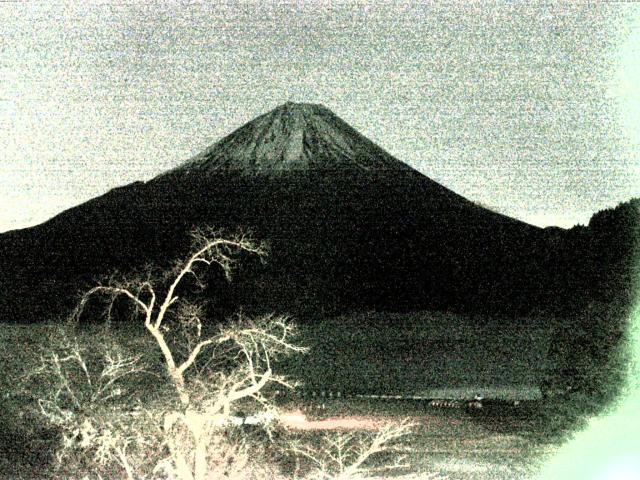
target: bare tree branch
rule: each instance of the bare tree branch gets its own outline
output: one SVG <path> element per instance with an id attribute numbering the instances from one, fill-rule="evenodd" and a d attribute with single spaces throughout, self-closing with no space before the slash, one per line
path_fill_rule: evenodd
<path id="1" fill-rule="evenodd" d="M 209 339 L 201 342 L 196 345 L 189 356 L 177 369 L 177 374 L 183 375 L 186 370 L 192 365 L 200 353 L 200 352 L 204 347 L 213 343 L 213 340 Z"/>

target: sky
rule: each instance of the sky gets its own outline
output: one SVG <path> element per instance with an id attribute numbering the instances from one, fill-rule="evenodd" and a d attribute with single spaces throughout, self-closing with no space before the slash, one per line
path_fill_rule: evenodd
<path id="1" fill-rule="evenodd" d="M 287 101 L 321 103 L 399 159 L 460 194 L 493 209 L 539 226 L 586 224 L 594 212 L 640 195 L 640 6 L 629 3 L 555 4 L 467 2 L 370 2 L 235 2 L 206 4 L 185 0 L 177 2 L 110 2 L 95 3 L 1 2 L 0 10 L 0 232 L 38 224 L 64 210 L 126 183 L 150 178 L 182 162 L 241 125 Z"/>

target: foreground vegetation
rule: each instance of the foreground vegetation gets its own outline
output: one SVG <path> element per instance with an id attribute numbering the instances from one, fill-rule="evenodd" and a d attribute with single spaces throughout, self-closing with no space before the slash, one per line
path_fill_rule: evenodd
<path id="1" fill-rule="evenodd" d="M 194 231 L 192 253 L 166 273 L 150 270 L 122 280 L 111 276 L 84 294 L 69 322 L 48 326 L 47 339 L 39 345 L 39 351 L 15 356 L 15 371 L 10 370 L 3 400 L 7 403 L 3 444 L 10 448 L 14 437 L 43 438 L 37 459 L 24 450 L 25 460 L 40 464 L 32 474 L 60 478 L 167 478 L 183 480 L 203 480 L 211 478 L 277 478 L 281 476 L 305 479 L 336 478 L 349 479 L 367 474 L 369 457 L 388 451 L 389 445 L 406 434 L 410 427 L 404 422 L 386 425 L 369 439 L 339 437 L 320 448 L 278 434 L 278 411 L 273 399 L 273 386 L 292 389 L 293 385 L 272 368 L 278 358 L 307 351 L 293 341 L 295 326 L 285 317 L 268 315 L 250 319 L 242 315 L 218 325 L 206 321 L 206 304 L 182 298 L 195 289 L 205 289 L 206 267 L 216 266 L 229 279 L 238 254 L 265 255 L 264 248 L 241 234 L 230 239 L 218 238 L 212 231 Z M 122 299 L 129 304 L 130 326 L 138 326 L 119 339 L 111 323 L 123 309 Z M 104 325 L 88 332 L 83 321 L 103 311 Z M 4 338 L 3 347 L 16 344 L 10 338 Z"/>
<path id="2" fill-rule="evenodd" d="M 450 479 L 513 478 L 527 478 L 535 469 L 537 463 L 548 455 L 585 421 L 587 415 L 596 413 L 600 407 L 586 396 L 578 394 L 565 398 L 524 403 L 517 407 L 500 405 L 475 412 L 430 408 L 428 402 L 405 400 L 378 401 L 351 397 L 329 400 L 300 398 L 293 394 L 280 397 L 273 404 L 280 413 L 303 409 L 309 418 L 321 418 L 347 416 L 374 417 L 398 424 L 405 420 L 414 425 L 411 435 L 394 443 L 390 452 L 373 457 L 367 465 L 373 475 L 389 475 L 388 466 L 394 463 L 399 452 L 406 456 L 393 475 L 440 474 Z M 0 478 L 50 478 L 56 475 L 56 453 L 61 437 L 60 429 L 45 424 L 33 408 L 36 399 L 51 382 L 34 383 L 27 391 L 19 386 L 39 364 L 40 358 L 60 337 L 60 326 L 51 324 L 29 326 L 3 325 L 0 329 L 1 360 L 5 370 L 0 388 L 3 393 L 0 411 Z M 132 376 L 127 379 L 127 389 L 141 393 L 138 399 L 149 410 L 155 405 L 167 404 L 166 384 L 158 384 L 158 352 L 140 325 L 122 324 L 111 329 L 107 338 L 126 352 L 134 353 L 144 364 L 157 366 L 149 375 Z M 271 444 L 260 431 L 237 433 L 248 442 L 259 441 L 251 456 L 256 459 L 261 448 L 270 461 L 278 458 L 280 475 L 296 470 L 295 458 L 284 456 L 284 445 L 322 445 L 323 432 L 278 430 Z M 92 325 L 77 332 L 79 343 L 98 350 L 105 341 L 104 328 Z M 358 437 L 365 442 L 375 436 L 374 432 Z M 299 336 L 305 337 L 304 325 Z"/>
<path id="3" fill-rule="evenodd" d="M 538 461 L 560 444 L 569 432 L 600 407 L 593 379 L 577 375 L 566 377 L 577 357 L 550 358 L 549 336 L 564 322 L 530 319 L 509 324 L 503 320 L 439 314 L 358 314 L 303 324 L 299 332 L 290 320 L 283 316 L 236 317 L 219 324 L 206 321 L 207 305 L 187 299 L 205 287 L 206 267 L 216 266 L 228 278 L 239 254 L 264 255 L 263 247 L 242 236 L 221 240 L 207 231 L 195 233 L 192 254 L 166 273 L 149 270 L 128 278 L 109 277 L 83 295 L 70 321 L 25 326 L 3 325 L 0 329 L 0 359 L 4 367 L 0 413 L 0 474 L 9 478 L 171 478 L 189 480 L 216 478 L 257 478 L 342 479 L 420 475 L 424 478 L 525 478 L 534 472 Z M 422 401 L 376 402 L 356 397 L 359 392 L 426 396 L 430 388 L 465 385 L 471 393 L 489 385 L 507 392 L 509 385 L 544 386 L 548 398 L 511 407 L 499 402 L 478 411 L 435 410 Z M 286 413 L 303 409 L 311 416 L 366 417 L 376 426 L 371 431 L 327 433 L 287 428 Z M 548 388 L 577 378 L 582 389 L 570 390 Z M 129 321 L 113 322 L 125 314 Z M 589 365 L 577 367 L 583 374 Z M 310 399 L 308 392 L 321 392 Z M 617 362 L 607 365 L 616 371 Z"/>

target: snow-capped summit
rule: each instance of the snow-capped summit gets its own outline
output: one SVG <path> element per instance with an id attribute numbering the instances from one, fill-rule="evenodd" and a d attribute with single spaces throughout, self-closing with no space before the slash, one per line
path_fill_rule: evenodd
<path id="1" fill-rule="evenodd" d="M 276 174 L 280 172 L 326 170 L 377 170 L 381 169 L 406 170 L 411 168 L 396 159 L 359 133 L 327 108 L 318 104 L 288 102 L 254 119 L 184 163 L 175 170 L 183 172 L 200 171 L 211 172 L 219 170 L 238 171 L 247 174 Z"/>

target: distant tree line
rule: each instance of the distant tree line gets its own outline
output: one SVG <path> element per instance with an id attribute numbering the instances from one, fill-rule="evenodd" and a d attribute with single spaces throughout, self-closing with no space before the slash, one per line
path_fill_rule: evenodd
<path id="1" fill-rule="evenodd" d="M 615 397 L 624 381 L 628 350 L 625 342 L 628 331 L 628 318 L 638 291 L 638 282 L 640 278 L 639 258 L 640 232 L 640 199 L 634 199 L 597 213 L 591 219 L 588 226 L 576 226 L 565 233 L 565 241 L 561 243 L 558 258 L 557 282 L 560 301 L 556 308 L 549 362 L 553 369 L 548 382 L 607 399 Z"/>

